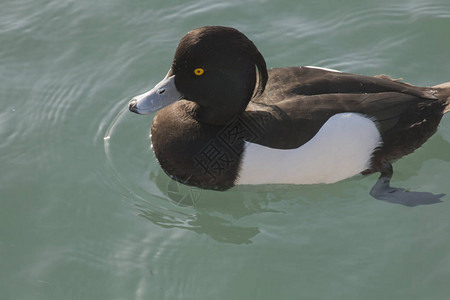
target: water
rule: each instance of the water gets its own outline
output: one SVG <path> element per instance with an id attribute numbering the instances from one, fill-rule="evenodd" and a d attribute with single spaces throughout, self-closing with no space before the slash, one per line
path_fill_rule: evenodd
<path id="1" fill-rule="evenodd" d="M 0 13 L 0 211 L 0 299 L 448 299 L 450 294 L 450 186 L 450 115 L 444 118 L 437 133 L 424 147 L 395 164 L 394 185 L 422 191 L 447 194 L 442 204 L 409 208 L 374 200 L 367 195 L 378 176 L 359 177 L 332 185 L 238 188 L 222 193 L 184 187 L 170 180 L 160 169 L 150 149 L 149 130 L 152 116 L 139 116 L 123 111 L 129 98 L 150 88 L 166 74 L 179 39 L 190 29 L 209 24 L 234 26 L 247 34 L 256 44 L 266 58 L 268 66 L 315 65 L 370 75 L 385 73 L 418 85 L 431 85 L 450 80 L 450 5 L 445 0 L 317 1 L 301 3 L 297 1 L 137 1 L 3 0 Z"/>

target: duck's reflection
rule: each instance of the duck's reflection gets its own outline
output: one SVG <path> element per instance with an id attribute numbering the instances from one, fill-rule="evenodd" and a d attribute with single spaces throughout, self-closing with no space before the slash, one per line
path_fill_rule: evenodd
<path id="1" fill-rule="evenodd" d="M 252 243 L 252 239 L 261 232 L 257 226 L 246 226 L 239 223 L 245 223 L 244 217 L 256 214 L 265 213 L 278 213 L 282 212 L 268 208 L 271 200 L 267 193 L 246 193 L 239 189 L 235 189 L 225 192 L 219 192 L 206 190 L 202 190 L 198 188 L 186 186 L 168 178 L 163 174 L 158 173 L 162 171 L 156 171 L 150 175 L 152 181 L 156 183 L 161 192 L 167 197 L 168 203 L 167 211 L 162 211 L 149 204 L 144 203 L 136 204 L 141 216 L 159 226 L 166 228 L 181 228 L 208 235 L 215 240 L 221 242 L 237 244 L 245 244 Z M 170 209 L 174 204 L 178 208 L 183 208 L 187 209 L 183 215 L 177 208 L 177 213 L 172 213 Z"/>

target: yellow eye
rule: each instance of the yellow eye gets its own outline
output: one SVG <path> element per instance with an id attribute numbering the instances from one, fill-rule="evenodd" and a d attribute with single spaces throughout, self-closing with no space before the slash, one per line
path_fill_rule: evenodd
<path id="1" fill-rule="evenodd" d="M 200 68 L 196 68 L 194 71 L 194 73 L 195 75 L 200 76 L 204 74 L 204 69 Z"/>

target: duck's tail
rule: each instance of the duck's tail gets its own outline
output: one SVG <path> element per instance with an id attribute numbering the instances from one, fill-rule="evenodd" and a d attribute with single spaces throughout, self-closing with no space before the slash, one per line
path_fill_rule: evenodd
<path id="1" fill-rule="evenodd" d="M 443 101 L 446 106 L 445 107 L 443 112 L 444 114 L 448 112 L 450 112 L 450 82 L 447 82 L 431 87 L 437 89 L 437 91 L 436 96 L 437 96 L 439 100 Z"/>

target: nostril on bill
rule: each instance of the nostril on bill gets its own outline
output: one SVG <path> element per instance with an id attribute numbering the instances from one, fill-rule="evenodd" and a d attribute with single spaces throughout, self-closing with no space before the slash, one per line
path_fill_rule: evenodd
<path id="1" fill-rule="evenodd" d="M 137 101 L 136 99 L 132 99 L 131 101 L 130 99 L 129 106 L 129 110 L 132 112 L 137 112 Z"/>
<path id="2" fill-rule="evenodd" d="M 161 95 L 162 94 L 165 92 L 165 88 L 160 88 L 162 89 L 158 89 L 157 92 L 157 93 Z"/>

